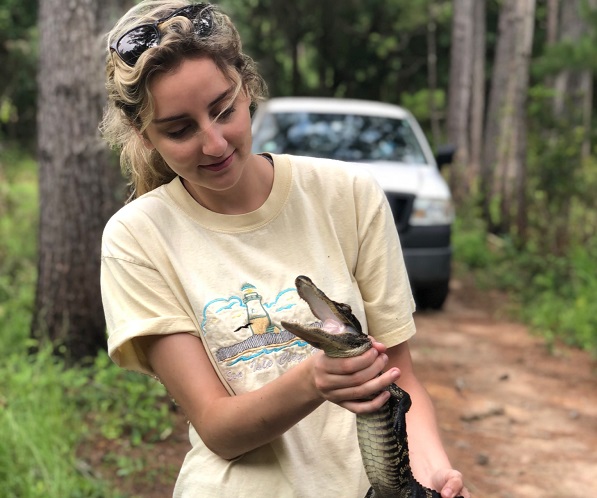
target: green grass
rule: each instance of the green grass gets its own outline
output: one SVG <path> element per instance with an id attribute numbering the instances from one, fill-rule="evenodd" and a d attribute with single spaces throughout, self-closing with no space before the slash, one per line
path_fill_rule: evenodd
<path id="1" fill-rule="evenodd" d="M 31 158 L 12 149 L 2 151 L 0 158 L 0 330 L 2 334 L 0 341 L 0 351 L 3 355 L 22 349 L 27 339 L 34 296 L 36 273 L 36 251 L 38 196 L 36 164 Z"/>
<path id="2" fill-rule="evenodd" d="M 31 158 L 15 149 L 5 149 L 0 152 L 0 358 L 0 489 L 4 498 L 120 498 L 124 496 L 77 456 L 80 445 L 96 441 L 122 439 L 139 448 L 146 447 L 170 434 L 173 422 L 169 400 L 163 387 L 151 378 L 124 371 L 112 363 L 105 353 L 100 354 L 93 365 L 79 368 L 68 368 L 52 354 L 48 346 L 41 346 L 35 355 L 28 353 L 34 344 L 28 336 L 34 301 L 36 270 L 36 248 L 38 197 L 36 164 Z M 105 463 L 118 475 L 143 474 L 143 467 L 122 455 Z"/>
<path id="3" fill-rule="evenodd" d="M 31 357 L 16 353 L 7 358 L 0 370 L 0 390 L 3 394 L 3 408 L 0 412 L 0 483 L 4 496 L 24 498 L 71 497 L 105 497 L 109 494 L 105 484 L 84 476 L 77 470 L 74 449 L 85 430 L 82 423 L 82 414 L 77 405 L 77 400 L 65 391 L 65 387 L 75 379 L 76 372 L 66 370 L 46 349 Z"/>

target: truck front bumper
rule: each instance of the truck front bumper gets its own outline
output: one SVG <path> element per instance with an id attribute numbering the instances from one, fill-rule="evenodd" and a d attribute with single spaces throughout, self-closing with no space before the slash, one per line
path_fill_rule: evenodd
<path id="1" fill-rule="evenodd" d="M 439 226 L 411 226 L 401 233 L 400 237 L 405 263 L 412 288 L 431 286 L 435 284 L 445 283 L 449 281 L 451 273 L 452 250 L 451 243 L 451 225 L 443 225 Z"/>

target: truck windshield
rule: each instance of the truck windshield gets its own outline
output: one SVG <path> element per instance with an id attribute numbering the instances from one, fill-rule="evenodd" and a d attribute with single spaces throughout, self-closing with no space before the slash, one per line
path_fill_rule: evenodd
<path id="1" fill-rule="evenodd" d="M 374 116 L 328 113 L 288 112 L 286 113 L 270 113 L 265 115 L 253 138 L 253 149 L 257 152 L 283 153 L 337 159 L 356 162 L 394 161 L 409 164 L 423 164 L 427 162 L 415 135 L 407 120 Z"/>

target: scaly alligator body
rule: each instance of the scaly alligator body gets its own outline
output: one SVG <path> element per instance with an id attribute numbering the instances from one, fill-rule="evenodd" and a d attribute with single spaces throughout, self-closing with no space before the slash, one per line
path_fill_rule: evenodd
<path id="1" fill-rule="evenodd" d="M 387 388 L 391 394 L 387 403 L 379 410 L 373 413 L 357 414 L 357 436 L 364 465 L 371 487 L 365 498 L 442 498 L 438 492 L 424 487 L 413 477 L 410 465 L 408 448 L 405 416 L 411 405 L 410 394 L 393 384 Z M 300 297 L 307 302 L 313 314 L 322 322 L 321 326 L 281 321 L 284 328 L 332 357 L 344 357 L 357 356 L 372 347 L 369 337 L 363 333 L 359 321 L 353 314 L 349 305 L 332 301 L 306 276 L 298 276 L 295 282 Z"/>

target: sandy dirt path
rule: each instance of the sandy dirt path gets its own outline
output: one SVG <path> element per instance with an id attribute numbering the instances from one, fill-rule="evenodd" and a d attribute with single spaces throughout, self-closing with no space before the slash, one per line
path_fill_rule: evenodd
<path id="1" fill-rule="evenodd" d="M 457 283 L 443 311 L 416 313 L 418 333 L 412 343 L 413 357 L 418 375 L 434 398 L 440 426 L 453 465 L 463 473 L 474 496 L 480 498 L 582 498 L 597 495 L 597 371 L 595 363 L 588 354 L 565 347 L 557 347 L 550 353 L 541 339 L 530 334 L 526 327 L 499 317 L 495 304 L 500 302 L 500 296 L 481 295 Z"/>

